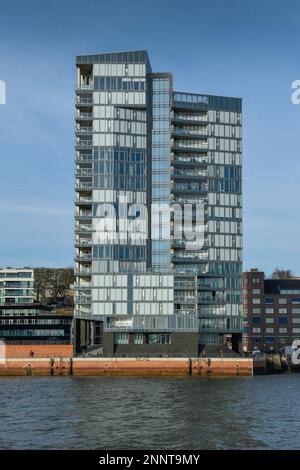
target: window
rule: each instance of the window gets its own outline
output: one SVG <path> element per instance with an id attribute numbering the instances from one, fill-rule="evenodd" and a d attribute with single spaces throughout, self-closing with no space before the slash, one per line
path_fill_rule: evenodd
<path id="1" fill-rule="evenodd" d="M 287 303 L 287 299 L 285 298 L 279 298 L 279 304 L 286 304 Z"/>
<path id="2" fill-rule="evenodd" d="M 266 328 L 266 333 L 274 333 L 274 328 L 268 327 L 270 328 Z"/>
<path id="3" fill-rule="evenodd" d="M 171 344 L 171 335 L 169 334 L 149 334 L 147 338 L 147 342 L 150 344 Z"/>
<path id="4" fill-rule="evenodd" d="M 279 313 L 282 314 L 286 314 L 287 313 L 287 309 L 285 308 L 279 308 Z"/>
<path id="5" fill-rule="evenodd" d="M 127 333 L 115 333 L 114 336 L 114 344 L 129 344 L 129 334 Z"/>
<path id="6" fill-rule="evenodd" d="M 252 292 L 252 294 L 257 295 L 258 294 L 259 295 L 260 293 L 260 289 L 253 289 Z"/>
<path id="7" fill-rule="evenodd" d="M 292 323 L 296 324 L 300 324 L 300 317 L 298 318 L 292 318 Z"/>
<path id="8" fill-rule="evenodd" d="M 279 324 L 287 324 L 288 322 L 286 317 L 279 317 Z"/>
<path id="9" fill-rule="evenodd" d="M 259 317 L 253 317 L 253 324 L 257 324 L 255 325 L 260 324 L 261 324 L 261 318 Z"/>
<path id="10" fill-rule="evenodd" d="M 274 309 L 272 308 L 266 308 L 266 314 L 273 314 L 274 313 Z"/>
<path id="11" fill-rule="evenodd" d="M 252 301 L 253 304 L 260 304 L 260 299 L 258 298 L 253 298 Z"/>
<path id="12" fill-rule="evenodd" d="M 295 333 L 300 333 L 300 328 L 292 328 L 292 332 Z"/>
<path id="13" fill-rule="evenodd" d="M 265 321 L 267 324 L 271 324 L 274 323 L 274 318 L 270 317 L 268 318 L 266 318 Z"/>
<path id="14" fill-rule="evenodd" d="M 265 299 L 265 303 L 268 304 L 273 304 L 274 303 L 274 299 L 269 297 L 266 297 Z"/>
<path id="15" fill-rule="evenodd" d="M 252 340 L 253 344 L 260 344 L 262 342 L 262 338 L 260 337 L 254 337 Z"/>
<path id="16" fill-rule="evenodd" d="M 275 338 L 273 337 L 266 337 L 265 339 L 267 344 L 274 343 L 275 342 Z"/>
<path id="17" fill-rule="evenodd" d="M 253 328 L 253 333 L 261 333 L 261 328 Z"/>
<path id="18" fill-rule="evenodd" d="M 288 333 L 287 332 L 287 328 L 279 328 L 279 333 L 284 334 Z"/>
<path id="19" fill-rule="evenodd" d="M 253 308 L 252 312 L 254 313 L 252 314 L 260 314 L 261 313 L 261 309 L 259 308 Z"/>
<path id="20" fill-rule="evenodd" d="M 134 343 L 137 344 L 143 344 L 143 334 L 141 333 L 135 333 L 134 336 Z"/>

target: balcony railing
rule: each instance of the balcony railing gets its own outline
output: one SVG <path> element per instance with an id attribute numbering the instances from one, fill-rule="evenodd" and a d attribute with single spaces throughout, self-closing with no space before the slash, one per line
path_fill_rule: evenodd
<path id="1" fill-rule="evenodd" d="M 75 231 L 82 232 L 91 232 L 92 230 L 92 225 L 90 224 L 76 224 L 75 227 Z"/>
<path id="2" fill-rule="evenodd" d="M 180 163 L 188 164 L 192 164 L 193 166 L 199 164 L 200 165 L 206 164 L 206 166 L 209 162 L 207 158 L 200 157 L 194 156 L 196 157 L 183 156 L 175 155 L 177 156 L 173 156 L 171 160 L 173 164 L 182 164 Z"/>
<path id="3" fill-rule="evenodd" d="M 92 120 L 93 118 L 93 113 L 77 113 L 75 116 L 76 119 L 79 120 Z"/>
<path id="4" fill-rule="evenodd" d="M 91 282 L 88 282 L 84 283 L 74 284 L 74 289 L 77 290 L 86 289 L 90 289 L 92 288 L 92 284 Z"/>
<path id="5" fill-rule="evenodd" d="M 178 184 L 180 183 L 172 185 L 171 191 L 176 192 L 184 192 L 182 193 L 189 192 L 187 193 L 196 192 L 207 192 L 208 190 L 208 185 L 196 185 L 189 184 L 191 185 L 185 184 Z"/>
<path id="6" fill-rule="evenodd" d="M 202 289 L 209 290 L 207 289 L 214 290 L 223 290 L 225 287 L 223 282 L 218 283 L 212 282 L 211 283 L 207 282 L 198 282 L 198 289 Z"/>
<path id="7" fill-rule="evenodd" d="M 204 122 L 205 124 L 208 120 L 208 117 L 206 113 L 205 115 L 189 114 L 179 113 L 175 113 L 172 117 L 173 120 L 176 121 L 180 121 L 195 122 L 199 123 Z"/>
<path id="8" fill-rule="evenodd" d="M 80 106 L 92 106 L 93 104 L 93 99 L 91 98 L 87 98 L 77 97 L 76 100 L 76 104 Z"/>
<path id="9" fill-rule="evenodd" d="M 80 155 L 75 155 L 75 159 L 77 163 L 92 163 L 93 159 L 92 154 L 78 154 Z"/>
<path id="10" fill-rule="evenodd" d="M 84 135 L 88 134 L 92 134 L 93 132 L 93 128 L 91 127 L 75 127 L 75 133 L 78 135 L 84 134 Z"/>
<path id="11" fill-rule="evenodd" d="M 187 137 L 196 138 L 207 137 L 207 130 L 201 130 L 199 129 L 191 130 L 184 128 L 173 128 L 172 131 L 173 135 L 181 137 Z"/>
<path id="12" fill-rule="evenodd" d="M 178 314 L 183 315 L 195 315 L 195 310 L 190 308 L 191 309 L 186 309 L 186 308 L 184 309 L 174 309 L 174 313 L 178 315 Z"/>
<path id="13" fill-rule="evenodd" d="M 75 189 L 84 190 L 92 190 L 93 186 L 92 183 L 76 183 L 75 188 Z"/>
<path id="14" fill-rule="evenodd" d="M 87 169 L 85 168 L 79 168 L 81 169 L 76 169 L 75 171 L 75 175 L 78 176 L 91 176 L 93 173 L 92 169 L 88 168 Z"/>
<path id="15" fill-rule="evenodd" d="M 174 301 L 175 302 L 182 303 L 185 304 L 183 303 L 191 304 L 189 303 L 194 304 L 196 303 L 196 302 L 195 298 L 191 297 L 186 297 L 176 296 L 175 294 Z"/>
<path id="16" fill-rule="evenodd" d="M 77 84 L 76 86 L 76 90 L 81 91 L 86 91 L 86 90 L 88 91 L 93 90 L 93 83 L 89 83 L 91 84 Z"/>
<path id="17" fill-rule="evenodd" d="M 82 262 L 86 261 L 88 262 L 92 260 L 92 255 L 90 254 L 83 254 L 81 255 L 75 255 L 75 257 L 76 261 L 80 261 Z"/>
<path id="18" fill-rule="evenodd" d="M 208 148 L 208 143 L 204 142 L 202 143 L 194 142 L 190 140 L 186 141 L 179 141 L 179 140 L 173 143 L 173 145 L 174 148 L 182 149 L 186 149 L 190 151 L 192 149 L 193 151 L 202 150 L 207 150 Z"/>
<path id="19" fill-rule="evenodd" d="M 92 148 L 93 144 L 93 141 L 91 140 L 80 140 L 76 141 L 76 144 L 75 144 L 77 148 Z"/>
<path id="20" fill-rule="evenodd" d="M 76 198 L 75 202 L 78 204 L 92 204 L 92 198 L 84 197 L 79 197 L 81 198 Z"/>
<path id="21" fill-rule="evenodd" d="M 172 177 L 175 178 L 185 178 L 183 179 L 189 178 L 193 179 L 200 178 L 207 178 L 208 176 L 208 171 L 206 170 L 200 170 L 191 172 L 191 171 L 178 170 L 174 170 L 172 173 Z"/>
<path id="22" fill-rule="evenodd" d="M 77 269 L 75 270 L 75 274 L 76 276 L 80 276 L 84 275 L 82 276 L 88 275 L 89 277 L 92 273 L 92 270 L 90 269 Z"/>
<path id="23" fill-rule="evenodd" d="M 80 218 L 91 218 L 92 216 L 92 212 L 90 211 L 76 211 L 75 209 L 75 214 L 74 212 L 75 217 Z"/>
<path id="24" fill-rule="evenodd" d="M 196 262 L 206 260 L 208 260 L 208 253 L 198 253 L 193 255 L 188 253 L 184 253 L 180 255 L 178 254 L 174 254 L 172 257 L 172 261 L 177 262 Z"/>
<path id="25" fill-rule="evenodd" d="M 75 301 L 78 303 L 91 303 L 92 297 L 90 296 L 75 296 Z"/>

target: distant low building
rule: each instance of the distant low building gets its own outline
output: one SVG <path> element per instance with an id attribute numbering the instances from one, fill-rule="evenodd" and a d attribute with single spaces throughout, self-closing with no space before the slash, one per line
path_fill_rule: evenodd
<path id="1" fill-rule="evenodd" d="M 21 345 L 28 344 L 71 344 L 72 340 L 72 323 L 73 319 L 71 311 L 61 311 L 57 312 L 49 307 L 41 304 L 34 303 L 30 305 L 26 304 L 12 304 L 0 305 L 0 340 L 4 341 L 8 344 L 17 344 Z"/>
<path id="2" fill-rule="evenodd" d="M 252 269 L 243 273 L 243 299 L 244 317 L 243 346 L 245 351 L 253 351 L 257 350 L 267 352 L 273 351 L 277 352 L 284 347 L 292 344 L 294 340 L 300 339 L 300 279 L 296 278 L 284 279 L 265 279 L 265 273 L 256 269 Z"/>
<path id="3" fill-rule="evenodd" d="M 0 304 L 24 304 L 33 303 L 34 299 L 34 295 L 33 291 L 34 285 L 34 273 L 33 269 L 27 268 L 0 268 Z"/>

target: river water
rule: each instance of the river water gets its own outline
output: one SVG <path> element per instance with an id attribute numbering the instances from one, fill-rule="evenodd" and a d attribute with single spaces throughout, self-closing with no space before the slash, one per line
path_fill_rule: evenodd
<path id="1" fill-rule="evenodd" d="M 272 376 L 224 378 L 110 378 L 42 377 L 0 378 L 0 449 L 167 449 L 300 449 L 300 374 Z"/>

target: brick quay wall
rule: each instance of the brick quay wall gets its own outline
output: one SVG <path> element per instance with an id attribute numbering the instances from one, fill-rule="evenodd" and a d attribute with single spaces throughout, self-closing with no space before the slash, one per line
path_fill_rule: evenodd
<path id="1" fill-rule="evenodd" d="M 52 358 L 40 358 L 36 357 L 18 358 L 10 357 L 0 363 L 0 376 L 71 376 L 141 376 L 145 377 L 172 376 L 182 377 L 189 376 L 201 377 L 216 376 L 253 376 L 253 360 L 250 358 L 207 358 L 195 359 L 179 358 L 149 358 L 145 359 L 133 358 L 86 358 L 56 357 L 52 356 Z"/>

